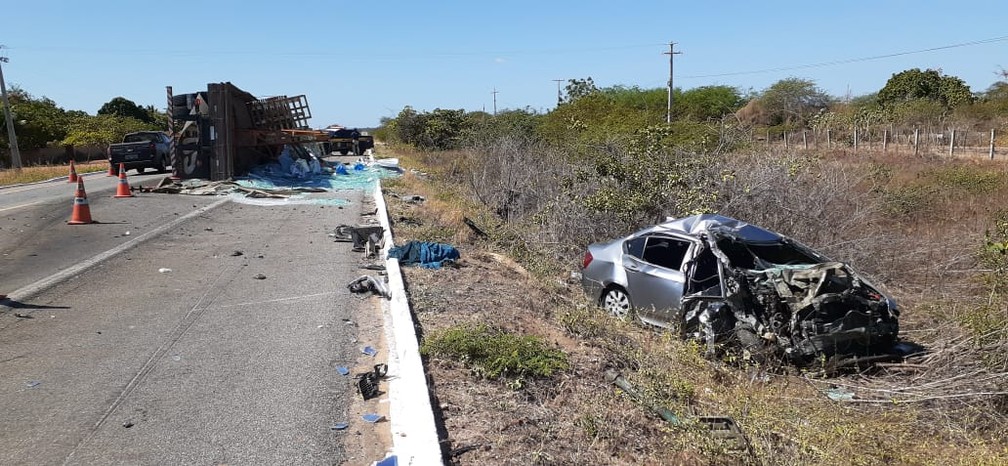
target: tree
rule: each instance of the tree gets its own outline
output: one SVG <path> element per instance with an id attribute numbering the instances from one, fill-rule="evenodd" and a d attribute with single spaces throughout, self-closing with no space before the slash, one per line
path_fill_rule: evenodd
<path id="1" fill-rule="evenodd" d="M 130 100 L 120 96 L 114 98 L 102 106 L 98 111 L 98 115 L 114 115 L 122 117 L 131 117 L 146 123 L 152 123 L 155 121 L 149 113 Z"/>
<path id="2" fill-rule="evenodd" d="M 973 104 L 974 98 L 969 87 L 958 77 L 943 75 L 940 70 L 929 69 L 924 71 L 914 68 L 893 75 L 878 93 L 878 103 L 886 109 L 893 109 L 903 104 L 918 100 L 930 100 L 938 103 L 948 111 L 962 105 Z"/>
<path id="3" fill-rule="evenodd" d="M 730 86 L 703 86 L 674 94 L 674 115 L 698 121 L 706 121 L 712 119 L 718 119 L 727 114 L 733 113 L 741 108 L 744 101 L 738 89 Z"/>
<path id="4" fill-rule="evenodd" d="M 592 78 L 590 77 L 584 79 L 569 79 L 567 84 L 564 89 L 564 95 L 562 99 L 562 103 L 569 103 L 598 91 L 598 89 L 594 83 Z"/>
<path id="5" fill-rule="evenodd" d="M 760 106 L 766 111 L 771 125 L 788 124 L 795 124 L 804 125 L 808 118 L 827 108 L 831 100 L 829 96 L 815 85 L 814 81 L 796 78 L 788 78 L 779 81 L 767 88 L 759 97 Z"/>
<path id="6" fill-rule="evenodd" d="M 66 113 L 62 108 L 57 107 L 54 101 L 46 97 L 36 98 L 19 88 L 14 88 L 9 93 L 12 115 L 20 149 L 26 151 L 45 147 L 48 143 L 60 140 L 65 136 L 66 131 L 65 127 Z M 2 133 L 3 147 L 8 147 L 6 131 L 0 131 Z"/>

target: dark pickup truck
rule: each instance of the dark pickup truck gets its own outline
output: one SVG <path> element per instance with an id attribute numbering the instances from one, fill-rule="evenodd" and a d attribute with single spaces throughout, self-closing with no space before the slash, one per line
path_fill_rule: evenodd
<path id="1" fill-rule="evenodd" d="M 160 173 L 166 172 L 171 160 L 170 151 L 170 138 L 163 132 L 150 131 L 152 132 L 136 132 L 125 135 L 122 143 L 111 144 L 108 149 L 109 160 L 114 168 L 123 163 L 126 170 L 135 169 L 138 174 L 142 174 L 146 168 L 153 168 Z"/>

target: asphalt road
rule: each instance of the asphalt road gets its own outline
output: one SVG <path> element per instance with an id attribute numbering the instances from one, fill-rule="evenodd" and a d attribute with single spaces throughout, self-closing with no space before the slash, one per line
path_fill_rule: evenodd
<path id="1" fill-rule="evenodd" d="M 0 464 L 322 464 L 359 463 L 344 448 L 346 433 L 329 429 L 334 422 L 347 421 L 354 392 L 351 379 L 336 374 L 336 365 L 354 366 L 360 355 L 357 324 L 380 312 L 374 302 L 350 294 L 345 285 L 362 273 L 360 255 L 350 253 L 350 244 L 333 242 L 326 234 L 340 224 L 360 222 L 366 193 L 342 192 L 335 194 L 352 202 L 343 209 L 329 205 L 253 206 L 228 202 L 202 213 L 29 298 L 0 304 Z M 140 194 L 134 199 L 112 199 L 114 179 L 90 176 L 85 179 L 95 225 L 67 226 L 73 191 L 67 183 L 52 183 L 18 191 L 0 191 L 1 292 L 17 289 L 124 243 L 218 199 L 178 195 Z"/>

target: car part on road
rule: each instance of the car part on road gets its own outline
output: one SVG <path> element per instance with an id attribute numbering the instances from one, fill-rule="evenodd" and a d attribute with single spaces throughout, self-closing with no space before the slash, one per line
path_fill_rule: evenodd
<path id="1" fill-rule="evenodd" d="M 387 373 L 388 367 L 386 364 L 376 364 L 372 371 L 356 375 L 358 391 L 365 401 L 376 397 L 380 394 L 378 385 L 380 380 L 384 378 Z"/>
<path id="2" fill-rule="evenodd" d="M 365 275 L 356 279 L 348 284 L 348 289 L 354 293 L 359 293 L 372 292 L 387 299 L 392 297 L 386 285 L 374 277 Z"/>
<path id="3" fill-rule="evenodd" d="M 366 414 L 362 415 L 362 419 L 367 422 L 372 423 L 376 423 L 381 421 L 384 420 L 384 416 L 376 414 L 374 414 L 368 413 L 370 414 Z"/>
<path id="4" fill-rule="evenodd" d="M 418 241 L 410 241 L 403 245 L 391 248 L 388 252 L 388 258 L 394 258 L 399 260 L 400 264 L 405 265 L 418 265 L 421 267 L 431 269 L 439 269 L 444 265 L 448 265 L 461 258 L 458 250 L 449 244 L 441 243 Z"/>
<path id="5" fill-rule="evenodd" d="M 834 261 L 791 239 L 744 222 L 719 215 L 706 214 L 668 221 L 639 231 L 623 238 L 588 246 L 582 264 L 581 283 L 587 294 L 610 313 L 622 317 L 631 312 L 646 324 L 678 330 L 683 336 L 707 344 L 708 355 L 718 355 L 725 349 L 741 349 L 743 357 L 761 362 L 782 359 L 804 366 L 820 358 L 841 358 L 853 355 L 872 358 L 891 353 L 897 338 L 899 310 L 895 301 L 843 263 Z"/>

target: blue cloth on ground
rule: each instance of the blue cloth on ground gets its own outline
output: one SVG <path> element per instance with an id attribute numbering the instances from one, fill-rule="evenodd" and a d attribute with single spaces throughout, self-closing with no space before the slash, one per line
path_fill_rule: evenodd
<path id="1" fill-rule="evenodd" d="M 388 253 L 388 257 L 399 259 L 400 263 L 404 265 L 418 265 L 424 268 L 433 269 L 439 269 L 443 265 L 445 261 L 452 261 L 457 260 L 460 256 L 459 251 L 449 244 L 418 241 L 411 241 L 401 246 L 391 248 Z"/>
<path id="2" fill-rule="evenodd" d="M 348 174 L 346 167 L 342 164 L 338 164 L 335 169 L 335 173 L 339 174 L 344 175 Z"/>

